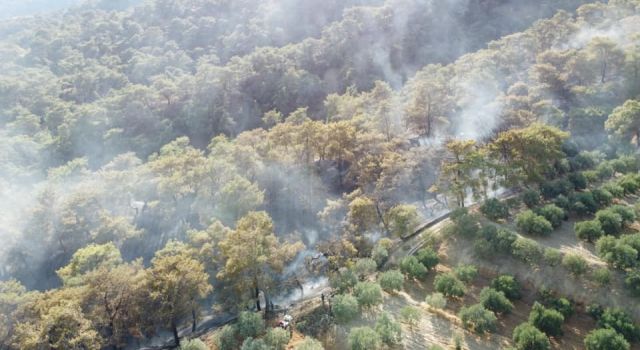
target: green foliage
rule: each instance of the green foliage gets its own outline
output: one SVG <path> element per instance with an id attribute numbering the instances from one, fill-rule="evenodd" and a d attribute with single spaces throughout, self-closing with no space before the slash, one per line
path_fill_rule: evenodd
<path id="1" fill-rule="evenodd" d="M 595 269 L 592 274 L 591 279 L 597 283 L 602 286 L 608 285 L 611 281 L 611 273 L 609 269 L 605 267 Z"/>
<path id="2" fill-rule="evenodd" d="M 450 216 L 453 223 L 450 227 L 450 229 L 453 234 L 471 238 L 476 236 L 480 228 L 477 218 L 473 215 L 468 213 L 467 208 L 461 208 L 452 212 Z"/>
<path id="3" fill-rule="evenodd" d="M 401 272 L 408 276 L 410 278 L 422 279 L 426 277 L 428 270 L 425 266 L 420 263 L 418 259 L 414 256 L 405 256 L 400 262 L 400 268 Z"/>
<path id="4" fill-rule="evenodd" d="M 512 252 L 514 256 L 527 263 L 531 265 L 537 264 L 543 257 L 544 251 L 536 241 L 523 237 L 519 237 L 513 242 L 512 247 Z"/>
<path id="5" fill-rule="evenodd" d="M 364 279 L 368 276 L 374 273 L 377 269 L 377 264 L 375 260 L 368 258 L 359 258 L 356 262 L 353 268 L 354 272 L 357 274 L 360 279 Z"/>
<path id="6" fill-rule="evenodd" d="M 611 329 L 597 329 L 592 331 L 585 337 L 584 342 L 586 350 L 626 350 L 630 349 L 630 345 L 625 339 L 622 335 L 618 334 L 615 330 Z"/>
<path id="7" fill-rule="evenodd" d="M 356 275 L 352 270 L 348 269 L 341 269 L 331 275 L 329 281 L 332 288 L 336 289 L 338 293 L 344 293 L 349 291 L 358 283 L 358 279 Z"/>
<path id="8" fill-rule="evenodd" d="M 434 286 L 436 291 L 448 297 L 455 297 L 460 298 L 466 293 L 466 289 L 464 283 L 457 278 L 454 273 L 448 272 L 441 274 L 437 275 L 434 280 Z"/>
<path id="9" fill-rule="evenodd" d="M 586 188 L 587 186 L 587 179 L 583 173 L 581 172 L 577 172 L 569 174 L 568 178 L 569 180 L 573 185 L 575 190 L 582 190 Z"/>
<path id="10" fill-rule="evenodd" d="M 248 337 L 243 341 L 242 345 L 241 350 L 270 350 L 270 348 L 265 342 L 263 339 L 255 339 L 252 337 Z"/>
<path id="11" fill-rule="evenodd" d="M 610 236 L 603 236 L 596 243 L 596 249 L 597 253 L 601 258 L 614 267 L 621 269 L 625 269 L 637 265 L 638 251 L 631 246 L 623 242 L 625 241 L 618 240 L 614 237 Z"/>
<path id="12" fill-rule="evenodd" d="M 363 308 L 367 308 L 375 306 L 382 303 L 383 299 L 382 290 L 379 284 L 370 282 L 359 282 L 354 288 L 354 295 L 358 301 L 358 305 Z"/>
<path id="13" fill-rule="evenodd" d="M 412 205 L 397 205 L 388 211 L 385 216 L 391 234 L 400 237 L 410 234 L 419 224 L 419 219 L 416 207 Z"/>
<path id="14" fill-rule="evenodd" d="M 559 227 L 564 219 L 566 218 L 566 214 L 564 210 L 553 204 L 549 204 L 539 209 L 538 214 L 542 216 L 549 221 L 554 228 Z"/>
<path id="15" fill-rule="evenodd" d="M 529 316 L 529 322 L 544 333 L 550 336 L 558 336 L 563 334 L 561 327 L 564 321 L 564 318 L 562 314 L 556 310 L 546 308 L 537 302 L 535 302 Z"/>
<path id="16" fill-rule="evenodd" d="M 546 219 L 542 216 L 535 214 L 532 210 L 527 210 L 517 215 L 516 220 L 516 224 L 519 230 L 520 230 L 524 233 L 534 235 L 540 235 L 544 236 L 548 235 L 553 231 L 553 227 L 551 223 Z"/>
<path id="17" fill-rule="evenodd" d="M 563 258 L 562 253 L 557 249 L 548 247 L 544 249 L 544 254 L 543 258 L 545 263 L 550 266 L 557 266 L 561 264 Z"/>
<path id="18" fill-rule="evenodd" d="M 624 188 L 623 188 L 616 182 L 611 181 L 613 182 L 608 182 L 604 184 L 601 188 L 608 191 L 610 193 L 616 198 L 622 198 L 624 195 Z"/>
<path id="19" fill-rule="evenodd" d="M 401 325 L 397 322 L 395 320 L 389 313 L 383 312 L 376 320 L 375 330 L 379 335 L 383 343 L 384 343 L 390 346 L 397 344 L 401 341 L 402 335 Z"/>
<path id="20" fill-rule="evenodd" d="M 219 350 L 233 350 L 238 348 L 238 342 L 236 336 L 237 332 L 235 326 L 231 325 L 224 325 L 218 332 L 214 340 L 216 345 Z"/>
<path id="21" fill-rule="evenodd" d="M 406 306 L 405 306 L 400 310 L 400 314 L 403 321 L 413 327 L 414 326 L 418 323 L 421 317 L 421 314 L 419 309 L 415 307 L 408 305 Z"/>
<path id="22" fill-rule="evenodd" d="M 637 297 L 640 297 L 640 271 L 639 269 L 635 269 L 629 272 L 628 272 L 625 278 L 625 286 L 628 291 L 633 295 Z"/>
<path id="23" fill-rule="evenodd" d="M 493 312 L 484 308 L 481 304 L 476 304 L 471 306 L 462 308 L 458 315 L 461 320 L 464 327 L 478 334 L 482 334 L 495 331 L 497 324 L 497 318 Z"/>
<path id="24" fill-rule="evenodd" d="M 439 262 L 439 258 L 437 253 L 431 247 L 426 247 L 421 249 L 416 253 L 416 257 L 420 263 L 424 266 L 429 270 L 433 269 Z"/>
<path id="25" fill-rule="evenodd" d="M 579 239 L 584 240 L 591 242 L 595 241 L 603 235 L 604 233 L 602 226 L 599 220 L 590 220 L 586 221 L 578 222 L 574 224 L 574 230 L 576 234 Z"/>
<path id="26" fill-rule="evenodd" d="M 594 213 L 598 210 L 599 207 L 593 195 L 590 191 L 585 191 L 574 194 L 570 197 L 571 209 L 579 215 L 586 215 Z"/>
<path id="27" fill-rule="evenodd" d="M 353 320 L 359 313 L 358 300 L 354 296 L 348 295 L 340 295 L 340 294 L 333 297 L 332 304 L 332 311 L 337 322 L 340 323 L 345 324 Z"/>
<path id="28" fill-rule="evenodd" d="M 297 350 L 324 350 L 324 348 L 321 342 L 313 338 L 307 336 L 302 342 L 297 344 L 294 349 Z"/>
<path id="29" fill-rule="evenodd" d="M 476 267 L 473 265 L 459 265 L 454 269 L 454 273 L 457 278 L 466 284 L 468 284 L 474 280 L 478 275 L 478 271 Z"/>
<path id="30" fill-rule="evenodd" d="M 539 205 L 540 203 L 540 194 L 538 191 L 531 189 L 527 189 L 522 195 L 522 200 L 525 205 L 529 208 L 533 208 Z"/>
<path id="31" fill-rule="evenodd" d="M 603 188 L 597 188 L 592 190 L 593 197 L 594 199 L 597 203 L 599 207 L 604 207 L 608 206 L 612 203 L 613 199 L 613 194 L 607 190 Z"/>
<path id="32" fill-rule="evenodd" d="M 378 277 L 378 281 L 380 285 L 385 291 L 390 292 L 400 291 L 403 287 L 404 281 L 404 275 L 400 271 L 396 270 L 390 270 L 380 274 Z"/>
<path id="33" fill-rule="evenodd" d="M 265 323 L 260 313 L 256 313 L 248 311 L 244 311 L 239 314 L 238 320 L 236 325 L 237 333 L 242 339 L 253 338 L 260 336 L 264 333 L 265 329 Z"/>
<path id="34" fill-rule="evenodd" d="M 277 327 L 279 328 L 271 328 L 268 330 L 264 340 L 265 340 L 266 344 L 270 346 L 274 350 L 284 350 L 289 342 L 290 338 L 290 332 L 287 330 Z"/>
<path id="35" fill-rule="evenodd" d="M 493 221 L 497 221 L 501 219 L 507 219 L 509 215 L 509 209 L 507 205 L 503 203 L 497 198 L 490 198 L 485 201 L 480 207 L 480 211 L 488 218 Z"/>
<path id="36" fill-rule="evenodd" d="M 58 270 L 57 273 L 65 285 L 72 285 L 81 283 L 81 278 L 84 274 L 97 269 L 102 266 L 109 268 L 115 267 L 123 262 L 120 252 L 116 246 L 112 243 L 107 243 L 100 245 L 92 244 L 80 249 L 74 253 L 69 263 L 64 267 Z"/>
<path id="37" fill-rule="evenodd" d="M 425 298 L 425 302 L 430 306 L 438 309 L 442 309 L 446 307 L 447 301 L 443 293 L 435 292 L 431 294 L 430 294 Z"/>
<path id="38" fill-rule="evenodd" d="M 640 328 L 634 322 L 630 315 L 621 309 L 617 308 L 607 308 L 598 320 L 598 327 L 612 329 L 621 334 L 627 341 L 632 342 L 640 339 Z"/>
<path id="39" fill-rule="evenodd" d="M 496 290 L 492 288 L 484 287 L 479 296 L 479 301 L 485 308 L 494 312 L 498 314 L 503 314 L 511 312 L 513 308 L 513 304 L 507 298 L 503 292 Z"/>
<path id="40" fill-rule="evenodd" d="M 380 349 L 382 345 L 382 341 L 380 335 L 372 329 L 368 327 L 355 327 L 351 329 L 348 337 L 349 343 L 351 350 L 373 350 Z"/>
<path id="41" fill-rule="evenodd" d="M 388 250 L 382 245 L 378 244 L 375 245 L 372 251 L 372 259 L 377 263 L 378 267 L 382 266 L 388 260 L 389 254 Z"/>
<path id="42" fill-rule="evenodd" d="M 562 265 L 571 272 L 574 276 L 578 276 L 582 275 L 586 272 L 588 268 L 588 264 L 586 260 L 581 256 L 577 254 L 572 253 L 568 253 L 563 257 L 562 261 Z"/>
<path id="43" fill-rule="evenodd" d="M 179 349 L 182 350 L 207 350 L 210 348 L 201 340 L 196 338 L 196 339 L 187 340 L 182 342 Z"/>
<path id="44" fill-rule="evenodd" d="M 492 225 L 482 226 L 480 232 L 480 236 L 474 243 L 474 249 L 478 255 L 485 258 L 489 258 L 495 256 L 496 253 L 505 253 L 503 254 L 511 253 L 513 243 L 517 238 L 516 234 L 508 230 L 501 228 L 499 229 Z"/>
<path id="45" fill-rule="evenodd" d="M 512 300 L 521 298 L 521 287 L 519 282 L 513 276 L 509 275 L 500 275 L 494 279 L 491 283 L 491 287 L 496 290 L 504 293 L 506 297 Z"/>
<path id="46" fill-rule="evenodd" d="M 513 332 L 513 340 L 516 350 L 549 350 L 551 346 L 549 339 L 545 334 L 529 323 L 522 323 L 515 328 Z"/>
<path id="47" fill-rule="evenodd" d="M 611 209 L 605 209 L 597 212 L 596 215 L 596 219 L 600 222 L 603 232 L 608 235 L 618 235 L 623 227 L 623 219 L 621 215 Z"/>
<path id="48" fill-rule="evenodd" d="M 565 179 L 557 179 L 550 181 L 546 181 L 541 184 L 540 189 L 542 194 L 545 198 L 549 199 L 560 196 L 567 196 L 573 192 L 574 186 L 569 180 Z"/>

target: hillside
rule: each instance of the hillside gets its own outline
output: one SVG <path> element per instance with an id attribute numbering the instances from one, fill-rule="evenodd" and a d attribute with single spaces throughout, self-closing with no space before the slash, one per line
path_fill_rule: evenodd
<path id="1" fill-rule="evenodd" d="M 640 2 L 636 0 L 587 1 L 453 0 L 351 0 L 341 1 L 263 0 L 93 1 L 0 3 L 0 240 L 0 349 L 339 349 L 640 349 L 640 219 Z M 294 317 L 286 328 L 277 327 L 286 313 Z"/>

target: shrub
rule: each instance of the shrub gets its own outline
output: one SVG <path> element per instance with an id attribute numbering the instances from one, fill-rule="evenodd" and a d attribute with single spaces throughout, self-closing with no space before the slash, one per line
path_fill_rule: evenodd
<path id="1" fill-rule="evenodd" d="M 639 187 L 638 182 L 636 181 L 635 177 L 627 175 L 626 175 L 617 181 L 617 183 L 619 186 L 623 188 L 625 194 L 632 194 L 638 191 Z"/>
<path id="2" fill-rule="evenodd" d="M 340 295 L 340 294 L 333 297 L 332 306 L 332 311 L 337 322 L 343 324 L 345 324 L 351 321 L 359 314 L 358 303 L 357 299 L 351 295 Z"/>
<path id="3" fill-rule="evenodd" d="M 354 288 L 354 295 L 356 298 L 360 307 L 366 308 L 374 306 L 379 304 L 383 302 L 382 290 L 379 284 L 370 282 L 359 282 Z"/>
<path id="4" fill-rule="evenodd" d="M 543 294 L 543 300 L 547 307 L 549 307 L 561 313 L 565 319 L 565 320 L 570 317 L 574 314 L 575 310 L 572 303 L 567 299 L 563 297 L 558 298 L 552 295 L 550 292 L 544 291 Z"/>
<path id="5" fill-rule="evenodd" d="M 480 231 L 481 238 L 475 243 L 482 242 L 486 242 L 482 244 L 486 247 L 488 253 L 493 255 L 497 252 L 502 253 L 507 253 L 511 252 L 511 247 L 513 243 L 517 238 L 516 234 L 508 230 L 500 228 L 499 229 L 492 225 L 488 225 L 483 227 Z"/>
<path id="6" fill-rule="evenodd" d="M 261 315 L 262 314 L 246 311 L 240 313 L 237 324 L 237 331 L 239 335 L 242 339 L 252 337 L 254 338 L 263 334 L 265 329 L 265 323 Z"/>
<path id="7" fill-rule="evenodd" d="M 610 235 L 615 235 L 619 234 L 622 228 L 623 220 L 622 216 L 614 211 L 610 209 L 606 209 L 596 212 L 596 218 L 600 223 L 603 230 L 605 234 Z"/>
<path id="8" fill-rule="evenodd" d="M 182 350 L 208 350 L 209 348 L 202 340 L 195 338 L 197 339 L 186 340 L 188 341 L 183 341 L 179 349 Z"/>
<path id="9" fill-rule="evenodd" d="M 270 346 L 272 350 L 284 350 L 289 342 L 290 338 L 290 332 L 282 328 L 272 328 L 268 330 L 265 339 L 266 343 Z"/>
<path id="10" fill-rule="evenodd" d="M 404 306 L 400 311 L 401 318 L 403 319 L 405 323 L 410 324 L 408 325 L 413 326 L 417 324 L 421 317 L 420 310 L 412 306 Z"/>
<path id="11" fill-rule="evenodd" d="M 604 308 L 601 305 L 594 303 L 587 305 L 585 312 L 594 319 L 598 321 L 604 312 Z"/>
<path id="12" fill-rule="evenodd" d="M 568 178 L 574 187 L 574 189 L 579 190 L 585 189 L 587 186 L 587 179 L 583 173 L 581 172 L 577 172 L 569 174 Z"/>
<path id="13" fill-rule="evenodd" d="M 313 338 L 307 336 L 302 342 L 295 346 L 294 350 L 324 350 L 324 348 L 321 342 Z"/>
<path id="14" fill-rule="evenodd" d="M 355 272 L 361 280 L 368 276 L 374 273 L 377 269 L 377 264 L 374 259 L 366 258 L 359 258 L 356 262 L 353 268 L 354 272 Z"/>
<path id="15" fill-rule="evenodd" d="M 331 275 L 329 280 L 331 287 L 337 290 L 338 293 L 343 293 L 347 292 L 353 288 L 358 281 L 356 274 L 352 270 L 343 268 L 339 271 Z"/>
<path id="16" fill-rule="evenodd" d="M 566 214 L 564 210 L 557 206 L 553 204 L 549 204 L 539 209 L 539 215 L 543 216 L 548 221 L 550 222 L 553 228 L 559 227 L 564 219 L 566 218 Z"/>
<path id="17" fill-rule="evenodd" d="M 369 327 L 356 327 L 351 329 L 348 337 L 349 345 L 352 350 L 373 350 L 381 348 L 382 342 L 380 336 L 374 330 Z"/>
<path id="18" fill-rule="evenodd" d="M 533 211 L 528 210 L 519 214 L 516 219 L 516 224 L 519 230 L 525 233 L 535 235 L 546 235 L 550 234 L 553 230 L 551 223 L 546 219 L 540 215 L 536 215 Z"/>
<path id="19" fill-rule="evenodd" d="M 529 264 L 536 264 L 542 259 L 543 255 L 543 250 L 537 242 L 528 238 L 518 237 L 512 245 L 512 252 L 514 256 L 525 262 Z"/>
<path id="20" fill-rule="evenodd" d="M 630 315 L 618 308 L 607 308 L 598 320 L 598 327 L 612 329 L 621 334 L 627 341 L 633 342 L 639 339 L 639 331 L 638 327 L 634 322 Z"/>
<path id="21" fill-rule="evenodd" d="M 594 199 L 600 207 L 605 207 L 611 204 L 613 200 L 614 196 L 607 190 L 603 188 L 597 188 L 592 191 L 592 192 Z"/>
<path id="22" fill-rule="evenodd" d="M 600 188 L 607 190 L 610 193 L 616 198 L 623 198 L 625 193 L 623 188 L 621 186 L 614 182 L 609 182 L 605 184 Z"/>
<path id="23" fill-rule="evenodd" d="M 471 306 L 462 308 L 459 313 L 459 317 L 461 320 L 464 327 L 478 334 L 482 334 L 495 331 L 497 322 L 497 318 L 493 312 L 484 308 L 481 304 L 476 304 Z"/>
<path id="24" fill-rule="evenodd" d="M 607 162 L 604 162 L 600 164 L 595 169 L 597 174 L 600 179 L 605 179 L 609 178 L 613 176 L 615 171 L 612 165 Z"/>
<path id="25" fill-rule="evenodd" d="M 607 285 L 610 283 L 611 279 L 611 273 L 608 268 L 604 267 L 603 268 L 599 268 L 592 272 L 592 280 L 602 286 Z"/>
<path id="26" fill-rule="evenodd" d="M 570 210 L 571 208 L 571 204 L 570 199 L 563 195 L 559 195 L 554 199 L 553 203 L 557 206 L 565 210 Z"/>
<path id="27" fill-rule="evenodd" d="M 599 220 L 590 220 L 588 221 L 578 222 L 574 224 L 574 230 L 576 234 L 579 239 L 589 241 L 587 242 L 592 242 L 596 240 L 601 237 L 604 233 L 601 224 Z"/>
<path id="28" fill-rule="evenodd" d="M 509 275 L 500 275 L 494 279 L 491 283 L 491 287 L 498 291 L 503 292 L 506 297 L 512 300 L 521 298 L 521 292 L 520 294 L 521 287 L 518 281 L 513 276 Z"/>
<path id="29" fill-rule="evenodd" d="M 437 254 L 431 247 L 426 247 L 421 249 L 416 253 L 416 257 L 421 264 L 429 270 L 433 269 L 439 262 L 439 258 Z"/>
<path id="30" fill-rule="evenodd" d="M 580 215 L 585 215 L 595 213 L 599 208 L 597 203 L 594 198 L 592 193 L 589 191 L 586 191 L 575 194 L 570 200 L 573 204 L 572 205 L 572 210 Z"/>
<path id="31" fill-rule="evenodd" d="M 392 234 L 399 237 L 403 237 L 411 233 L 419 223 L 419 216 L 416 207 L 412 205 L 402 204 L 403 205 L 398 205 L 390 209 L 385 216 L 387 222 L 391 233 Z"/>
<path id="32" fill-rule="evenodd" d="M 605 236 L 596 241 L 596 251 L 600 257 L 615 268 L 624 269 L 635 266 L 637 262 L 638 255 L 638 251 L 629 245 L 623 243 L 610 236 Z"/>
<path id="33" fill-rule="evenodd" d="M 611 210 L 621 216 L 623 225 L 627 225 L 634 222 L 636 220 L 636 216 L 634 210 L 634 209 L 624 205 L 615 205 L 610 207 Z"/>
<path id="34" fill-rule="evenodd" d="M 472 265 L 459 265 L 454 269 L 454 273 L 457 278 L 463 282 L 468 284 L 476 278 L 478 274 L 478 271 L 476 267 Z"/>
<path id="35" fill-rule="evenodd" d="M 625 278 L 625 286 L 630 293 L 635 296 L 640 296 L 640 270 L 636 269 L 628 273 L 626 277 Z"/>
<path id="36" fill-rule="evenodd" d="M 401 341 L 401 334 L 402 336 L 401 325 L 389 314 L 384 312 L 377 318 L 376 323 L 375 330 L 379 335 L 382 342 L 390 346 L 397 344 Z"/>
<path id="37" fill-rule="evenodd" d="M 550 199 L 562 195 L 566 195 L 570 194 L 573 190 L 574 186 L 569 180 L 563 179 L 559 179 L 557 180 L 544 182 L 541 186 L 541 193 L 545 198 Z"/>
<path id="38" fill-rule="evenodd" d="M 533 189 L 527 189 L 522 195 L 522 200 L 525 205 L 529 208 L 533 208 L 540 204 L 540 193 L 537 191 Z"/>
<path id="39" fill-rule="evenodd" d="M 270 347 L 265 343 L 263 339 L 255 339 L 252 337 L 248 337 L 250 338 L 245 339 L 242 345 L 241 350 L 270 350 Z"/>
<path id="40" fill-rule="evenodd" d="M 551 309 L 547 309 L 537 302 L 535 302 L 530 313 L 529 318 L 529 322 L 537 328 L 546 334 L 550 336 L 557 336 L 562 335 L 562 330 L 561 328 L 564 321 L 563 315 L 559 312 L 555 310 Z"/>
<path id="41" fill-rule="evenodd" d="M 400 264 L 400 268 L 401 272 L 411 278 L 422 279 L 427 275 L 428 271 L 426 267 L 419 262 L 415 256 L 406 256 L 401 260 Z"/>
<path id="42" fill-rule="evenodd" d="M 514 329 L 513 334 L 513 340 L 516 350 L 546 350 L 550 349 L 551 345 L 549 340 L 547 336 L 535 327 L 529 323 L 522 323 Z"/>
<path id="43" fill-rule="evenodd" d="M 400 290 L 403 288 L 404 280 L 404 275 L 398 270 L 390 270 L 380 274 L 378 278 L 380 285 L 385 291 L 392 292 Z"/>
<path id="44" fill-rule="evenodd" d="M 372 259 L 376 262 L 379 267 L 383 265 L 388 260 L 389 254 L 388 250 L 383 246 L 379 244 L 378 244 L 373 248 L 372 253 Z"/>
<path id="45" fill-rule="evenodd" d="M 434 284 L 436 291 L 439 292 L 448 297 L 463 297 L 466 291 L 464 283 L 457 278 L 453 273 L 447 272 L 439 275 L 435 277 Z"/>
<path id="46" fill-rule="evenodd" d="M 503 292 L 490 288 L 484 287 L 479 296 L 479 300 L 482 305 L 487 309 L 499 314 L 509 313 L 513 308 L 513 304 L 507 298 Z"/>
<path id="47" fill-rule="evenodd" d="M 569 253 L 564 256 L 562 260 L 562 265 L 566 268 L 575 276 L 579 276 L 585 273 L 588 268 L 588 264 L 586 260 L 581 256 L 573 253 Z"/>
<path id="48" fill-rule="evenodd" d="M 470 214 L 468 212 L 466 208 L 459 208 L 452 212 L 450 216 L 453 223 L 451 226 L 451 230 L 453 234 L 468 237 L 475 237 L 480 227 L 477 218 Z"/>
<path id="49" fill-rule="evenodd" d="M 215 344 L 219 350 L 233 350 L 238 348 L 238 342 L 236 336 L 236 330 L 235 326 L 231 325 L 224 325 L 217 334 L 214 340 Z"/>
<path id="50" fill-rule="evenodd" d="M 495 221 L 508 218 L 509 214 L 509 209 L 507 205 L 503 203 L 497 198 L 492 198 L 486 200 L 480 207 L 481 213 L 485 215 L 489 219 Z"/>
<path id="51" fill-rule="evenodd" d="M 443 293 L 435 292 L 426 297 L 425 301 L 430 306 L 438 309 L 442 309 L 446 307 L 447 301 Z"/>
<path id="52" fill-rule="evenodd" d="M 640 252 L 640 233 L 635 233 L 633 234 L 629 234 L 621 236 L 619 240 L 618 240 L 620 243 L 628 245 L 635 249 L 635 250 Z"/>
<path id="53" fill-rule="evenodd" d="M 597 329 L 592 331 L 585 337 L 584 342 L 586 350 L 626 350 L 630 349 L 630 345 L 623 336 L 619 334 L 615 331 L 611 329 Z"/>
<path id="54" fill-rule="evenodd" d="M 548 247 L 544 249 L 544 256 L 543 258 L 546 264 L 550 266 L 556 266 L 562 263 L 562 253 L 557 249 Z"/>

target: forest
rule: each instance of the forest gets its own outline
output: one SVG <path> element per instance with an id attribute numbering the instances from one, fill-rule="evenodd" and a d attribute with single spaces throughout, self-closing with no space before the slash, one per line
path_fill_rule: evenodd
<path id="1" fill-rule="evenodd" d="M 640 350 L 640 107 L 640 0 L 579 1 L 575 0 L 171 0 L 0 1 L 0 350 L 188 349 L 195 350 L 545 349 Z"/>

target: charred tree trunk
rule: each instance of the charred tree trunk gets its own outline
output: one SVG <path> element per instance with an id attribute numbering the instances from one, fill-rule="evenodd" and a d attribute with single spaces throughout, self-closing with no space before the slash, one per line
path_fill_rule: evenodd
<path id="1" fill-rule="evenodd" d="M 192 317 L 192 333 L 195 333 L 197 328 L 197 313 L 195 307 L 191 309 Z"/>
<path id="2" fill-rule="evenodd" d="M 257 311 L 261 311 L 261 306 L 259 296 L 259 289 L 256 285 L 255 290 L 255 295 L 256 307 Z"/>
<path id="3" fill-rule="evenodd" d="M 172 332 L 173 332 L 175 346 L 178 348 L 180 347 L 180 340 L 176 323 L 177 322 L 173 321 L 171 323 Z"/>

